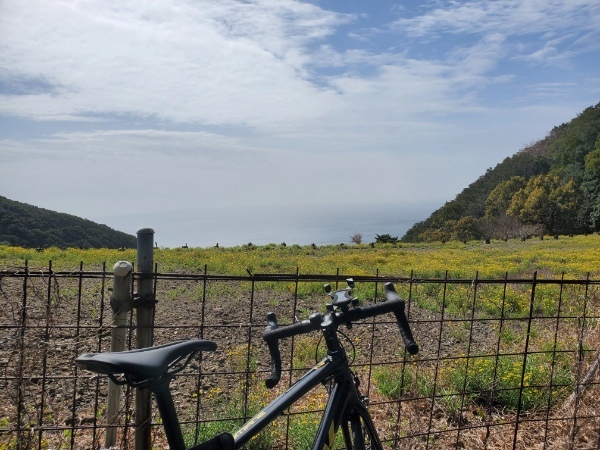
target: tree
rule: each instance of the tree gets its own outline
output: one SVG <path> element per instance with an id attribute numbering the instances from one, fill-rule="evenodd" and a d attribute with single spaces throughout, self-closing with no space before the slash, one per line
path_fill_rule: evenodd
<path id="1" fill-rule="evenodd" d="M 586 155 L 585 160 L 585 170 L 582 185 L 581 183 L 582 199 L 582 205 L 579 213 L 580 221 L 585 231 L 599 230 L 600 226 L 600 136 L 595 145 L 595 149 Z"/>
<path id="2" fill-rule="evenodd" d="M 541 225 L 523 224 L 521 222 L 521 226 L 515 229 L 515 237 L 520 239 L 520 240 L 524 241 L 528 238 L 534 236 L 538 236 L 542 235 L 543 231 L 543 227 Z"/>
<path id="3" fill-rule="evenodd" d="M 376 243 L 384 244 L 386 243 L 390 243 L 395 244 L 399 241 L 398 237 L 393 237 L 389 234 L 385 234 L 381 235 L 376 234 Z"/>
<path id="4" fill-rule="evenodd" d="M 595 177 L 600 177 L 600 137 L 596 142 L 595 149 L 586 155 L 585 160 L 585 171 L 589 174 Z"/>
<path id="5" fill-rule="evenodd" d="M 550 234 L 561 232 L 570 232 L 576 225 L 577 212 L 581 199 L 581 195 L 573 180 L 563 184 L 557 175 L 550 174 L 548 175 L 541 175 L 530 179 L 525 187 L 513 195 L 507 214 L 518 217 L 526 223 L 543 225 Z"/>
<path id="6" fill-rule="evenodd" d="M 490 244 L 491 240 L 494 236 L 496 224 L 497 219 L 493 217 L 487 216 L 482 218 L 477 221 L 477 232 L 480 238 L 484 240 L 486 244 Z"/>
<path id="7" fill-rule="evenodd" d="M 511 239 L 521 235 L 521 230 L 524 226 L 524 225 L 519 218 L 515 216 L 505 214 L 496 218 L 493 233 L 496 238 L 504 240 L 505 242 L 509 239 Z"/>
<path id="8" fill-rule="evenodd" d="M 443 228 L 433 228 L 425 230 L 422 234 L 419 235 L 419 239 L 424 242 L 440 242 L 444 243 L 450 240 L 452 236 L 452 233 L 450 229 L 455 221 L 450 221 L 446 223 L 447 226 Z"/>
<path id="9" fill-rule="evenodd" d="M 478 221 L 473 217 L 467 216 L 460 219 L 454 223 L 453 231 L 452 236 L 455 239 L 464 243 L 471 240 L 477 239 L 479 235 L 477 225 Z"/>
<path id="10" fill-rule="evenodd" d="M 582 200 L 581 192 L 572 178 L 566 183 L 562 184 L 550 194 L 550 201 L 556 205 L 557 212 L 553 226 L 555 233 L 571 234 L 579 229 L 578 218 L 578 213 Z"/>
<path id="11" fill-rule="evenodd" d="M 517 192 L 525 187 L 527 183 L 524 177 L 518 176 L 513 176 L 508 180 L 501 182 L 494 188 L 485 201 L 485 216 L 500 217 L 506 215 L 506 212 L 510 206 L 512 198 Z"/>
<path id="12" fill-rule="evenodd" d="M 350 237 L 351 241 L 352 242 L 356 244 L 361 244 L 362 242 L 362 234 L 360 233 L 356 233 Z"/>

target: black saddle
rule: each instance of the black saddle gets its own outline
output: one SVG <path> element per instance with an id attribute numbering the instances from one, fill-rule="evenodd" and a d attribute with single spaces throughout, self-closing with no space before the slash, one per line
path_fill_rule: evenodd
<path id="1" fill-rule="evenodd" d="M 75 362 L 78 367 L 94 372 L 107 375 L 116 382 L 116 375 L 123 374 L 126 383 L 134 384 L 144 381 L 161 378 L 166 375 L 172 375 L 183 369 L 196 353 L 203 351 L 214 351 L 217 347 L 216 343 L 208 340 L 190 340 L 175 342 L 153 347 L 119 352 L 93 353 L 87 353 L 76 358 Z M 184 362 L 180 363 L 185 358 Z"/>

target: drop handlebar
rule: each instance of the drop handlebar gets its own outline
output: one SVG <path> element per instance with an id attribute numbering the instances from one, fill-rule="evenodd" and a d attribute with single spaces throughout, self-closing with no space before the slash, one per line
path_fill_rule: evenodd
<path id="1" fill-rule="evenodd" d="M 419 347 L 415 342 L 405 314 L 405 302 L 397 295 L 393 283 L 389 282 L 384 285 L 387 301 L 367 306 L 357 307 L 340 312 L 332 312 L 325 315 L 318 313 L 313 313 L 308 320 L 298 322 L 282 327 L 278 327 L 276 315 L 272 312 L 267 314 L 267 327 L 263 334 L 264 339 L 268 346 L 271 358 L 271 375 L 264 381 L 269 390 L 278 384 L 281 376 L 281 359 L 279 347 L 279 340 L 290 337 L 308 333 L 332 326 L 337 329 L 339 325 L 348 325 L 354 322 L 388 313 L 394 313 L 406 349 L 409 354 L 413 355 L 418 353 Z"/>

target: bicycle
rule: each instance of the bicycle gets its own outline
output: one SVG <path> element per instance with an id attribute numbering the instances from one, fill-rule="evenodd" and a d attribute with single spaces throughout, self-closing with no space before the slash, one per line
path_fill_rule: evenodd
<path id="1" fill-rule="evenodd" d="M 384 288 L 387 301 L 367 306 L 358 306 L 358 300 L 352 296 L 353 280 L 348 278 L 348 288 L 332 291 L 330 286 L 326 284 L 326 291 L 331 298 L 326 314 L 314 313 L 306 320 L 279 327 L 275 313 L 267 313 L 267 325 L 263 337 L 269 349 L 271 360 L 271 373 L 265 381 L 266 386 L 271 389 L 279 383 L 282 369 L 279 340 L 321 330 L 328 354 L 297 381 L 232 434 L 224 432 L 205 442 L 196 445 L 187 450 L 234 450 L 240 448 L 316 386 L 323 384 L 329 387 L 329 397 L 314 440 L 313 450 L 329 449 L 333 447 L 336 434 L 341 429 L 346 448 L 354 450 L 383 449 L 372 419 L 365 404 L 367 399 L 359 390 L 359 381 L 350 368 L 350 362 L 338 335 L 338 328 L 343 325 L 350 329 L 354 322 L 388 313 L 394 313 L 407 352 L 413 355 L 420 350 L 415 342 L 405 314 L 405 302 L 398 296 L 392 283 L 385 283 Z M 149 390 L 154 393 L 170 450 L 186 450 L 183 437 L 169 386 L 170 382 L 177 373 L 184 369 L 198 352 L 214 351 L 218 345 L 208 340 L 191 340 L 176 342 L 144 349 L 107 353 L 89 353 L 79 356 L 75 361 L 80 368 L 106 375 L 116 383 Z"/>

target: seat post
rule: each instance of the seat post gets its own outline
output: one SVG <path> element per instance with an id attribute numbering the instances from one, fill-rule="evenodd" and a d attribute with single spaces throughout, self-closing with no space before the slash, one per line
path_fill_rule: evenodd
<path id="1" fill-rule="evenodd" d="M 148 388 L 150 390 L 154 393 L 161 418 L 163 422 L 163 425 L 168 442 L 170 450 L 185 450 L 186 448 L 174 403 L 172 395 L 169 388 L 170 379 L 166 379 Z"/>

